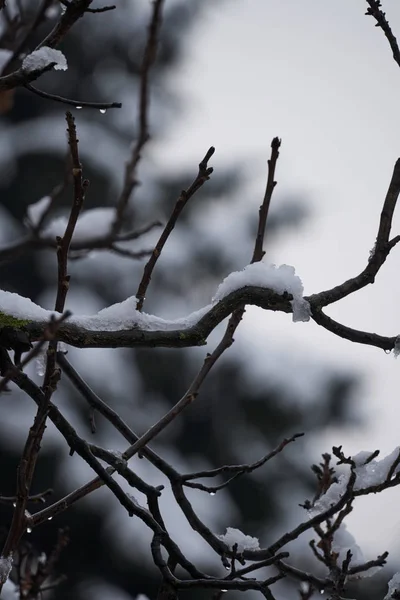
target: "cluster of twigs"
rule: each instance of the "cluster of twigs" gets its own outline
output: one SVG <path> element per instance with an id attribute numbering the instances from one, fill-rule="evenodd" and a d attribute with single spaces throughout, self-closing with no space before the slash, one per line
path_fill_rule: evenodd
<path id="1" fill-rule="evenodd" d="M 192 328 L 172 331 L 143 331 L 139 329 L 111 332 L 88 331 L 68 323 L 69 314 L 65 309 L 70 282 L 68 261 L 72 254 L 101 248 L 115 251 L 121 242 L 138 238 L 157 223 L 153 223 L 141 231 L 122 233 L 127 206 L 136 185 L 136 173 L 142 151 L 148 139 L 149 72 L 155 60 L 164 0 L 154 0 L 141 72 L 139 98 L 138 137 L 126 166 L 124 182 L 116 204 L 115 217 L 108 236 L 88 243 L 74 241 L 74 233 L 89 183 L 83 178 L 75 120 L 69 111 L 66 115 L 71 169 L 63 184 L 52 192 L 48 211 L 69 182 L 73 183 L 72 207 L 64 234 L 54 240 L 41 236 L 44 217 L 34 225 L 25 239 L 0 250 L 0 260 L 12 260 L 29 249 L 56 248 L 58 264 L 58 283 L 55 310 L 62 316 L 47 323 L 32 322 L 21 334 L 3 327 L 0 338 L 0 371 L 3 376 L 2 390 L 11 380 L 38 405 L 34 422 L 28 433 L 18 468 L 16 497 L 1 497 L 0 501 L 14 505 L 13 517 L 0 561 L 15 558 L 12 576 L 20 587 L 22 597 L 34 599 L 55 583 L 54 568 L 59 555 L 68 540 L 68 533 L 61 531 L 52 555 L 41 559 L 24 540 L 25 533 L 70 508 L 73 504 L 102 486 L 107 486 L 130 515 L 140 519 L 152 532 L 151 554 L 161 577 L 159 598 L 177 598 L 180 590 L 199 588 L 214 590 L 216 598 L 228 590 L 256 590 L 269 600 L 274 600 L 273 583 L 288 577 L 302 584 L 300 592 L 302 600 L 310 598 L 315 591 L 324 592 L 333 600 L 342 598 L 349 580 L 371 569 L 385 565 L 387 552 L 364 564 L 353 565 L 350 550 L 342 560 L 332 547 L 334 537 L 352 508 L 356 497 L 383 491 L 400 483 L 399 458 L 394 461 L 384 481 L 368 487 L 357 486 L 357 465 L 338 448 L 333 449 L 334 456 L 350 470 L 347 486 L 339 499 L 324 510 L 307 516 L 304 521 L 262 549 L 239 548 L 213 533 L 199 517 L 187 496 L 187 491 L 195 489 L 200 493 L 215 494 L 233 481 L 262 467 L 303 434 L 298 433 L 283 441 L 273 450 L 252 464 L 225 465 L 215 469 L 182 474 L 148 445 L 187 407 L 195 401 L 208 374 L 231 344 L 248 303 L 271 310 L 292 311 L 290 294 L 279 295 L 265 288 L 247 287 L 232 293 L 211 308 Z M 59 341 L 81 347 L 163 346 L 180 347 L 203 344 L 216 325 L 229 316 L 229 321 L 219 344 L 208 354 L 185 394 L 172 409 L 141 435 L 134 432 L 121 417 L 90 388 L 59 348 Z M 393 247 L 400 241 L 400 236 L 391 237 L 391 224 L 400 188 L 400 163 L 398 159 L 385 199 L 373 254 L 364 270 L 358 275 L 332 289 L 308 296 L 313 320 L 333 333 L 349 340 L 391 350 L 398 339 L 352 329 L 331 319 L 322 309 L 373 282 Z M 30 488 L 47 420 L 52 422 L 64 438 L 72 453 L 76 453 L 93 469 L 96 477 L 58 501 L 50 502 L 51 490 L 31 497 Z M 139 453 L 167 478 L 175 499 L 192 530 L 201 536 L 221 561 L 221 575 L 209 575 L 189 560 L 165 524 L 160 503 L 163 487 L 150 485 L 130 468 L 128 460 Z M 118 455 L 80 437 L 53 401 L 62 373 L 70 380 L 89 406 L 92 432 L 96 431 L 95 414 L 105 418 L 128 443 L 126 450 Z M 22 86 L 45 97 L 69 104 L 99 108 L 99 103 L 79 103 L 40 92 L 31 85 L 45 70 L 28 73 L 17 65 L 22 52 L 27 51 L 32 33 L 39 27 L 51 2 L 44 0 L 36 16 L 20 36 L 18 22 L 14 23 L 15 50 L 0 81 L 0 93 Z M 171 214 L 146 264 L 137 292 L 138 310 L 142 309 L 157 261 L 182 211 L 193 196 L 210 178 L 213 169 L 208 164 L 214 152 L 212 146 L 207 152 L 191 185 L 180 193 Z M 108 12 L 116 7 L 90 8 L 91 0 L 60 0 L 64 10 L 54 28 L 40 45 L 55 48 L 84 13 Z M 260 261 L 264 254 L 263 248 L 268 211 L 275 186 L 275 173 L 281 141 L 275 137 L 271 144 L 266 191 L 261 205 L 252 262 Z M 314 532 L 316 539 L 310 542 L 311 552 L 323 567 L 319 576 L 301 570 L 290 563 L 286 546 L 305 532 Z M 304 504 L 305 510 L 311 510 L 337 479 L 331 456 L 326 454 L 321 464 L 313 467 L 318 483 L 316 497 Z M 37 386 L 22 369 L 48 343 L 45 374 L 42 386 Z M 381 3 L 368 0 L 367 14 L 373 16 L 388 38 L 396 61 L 400 64 L 397 42 L 381 9 Z M 147 506 L 141 505 L 112 477 L 115 472 L 146 497 Z M 269 577 L 256 574 L 266 567 L 270 568 Z M 16 351 L 16 360 L 12 361 L 8 352 L 11 348 Z M 0 10 L 6 11 L 5 4 L 0 1 Z M 36 508 L 37 503 L 46 503 L 45 507 Z M 23 360 L 20 355 L 30 350 Z"/>

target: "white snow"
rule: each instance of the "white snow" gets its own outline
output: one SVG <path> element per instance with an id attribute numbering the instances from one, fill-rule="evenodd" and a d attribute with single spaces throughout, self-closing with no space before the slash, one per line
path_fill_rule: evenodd
<path id="1" fill-rule="evenodd" d="M 384 598 L 384 600 L 391 600 L 392 596 L 395 591 L 400 591 L 400 572 L 396 572 L 388 583 L 388 592 Z"/>
<path id="2" fill-rule="evenodd" d="M 234 291 L 247 286 L 257 286 L 270 289 L 279 294 L 286 292 L 292 295 L 293 321 L 308 321 L 311 315 L 309 304 L 303 297 L 303 285 L 301 280 L 295 273 L 294 267 L 285 264 L 278 267 L 261 262 L 257 262 L 246 266 L 242 271 L 232 273 L 225 278 L 218 288 L 216 294 L 213 299 L 213 302 L 218 302 Z"/>
<path id="3" fill-rule="evenodd" d="M 39 200 L 35 203 L 28 205 L 26 212 L 26 214 L 30 224 L 33 226 L 37 226 L 41 219 L 43 214 L 48 208 L 51 202 L 51 196 L 45 196 Z"/>
<path id="4" fill-rule="evenodd" d="M 79 217 L 74 231 L 73 240 L 76 242 L 90 241 L 109 234 L 112 223 L 115 218 L 115 210 L 112 208 L 95 208 L 83 212 Z M 63 236 L 68 222 L 67 216 L 60 216 L 51 221 L 42 234 L 43 237 L 50 237 Z"/>
<path id="5" fill-rule="evenodd" d="M 22 69 L 26 72 L 31 72 L 45 69 L 48 66 L 54 62 L 54 70 L 67 70 L 67 60 L 62 52 L 46 46 L 43 47 L 26 56 L 22 64 Z"/>
<path id="6" fill-rule="evenodd" d="M 253 550 L 259 549 L 259 541 L 257 538 L 246 535 L 238 529 L 234 528 L 228 527 L 225 534 L 216 536 L 223 542 L 232 549 L 235 544 L 237 544 L 237 551 L 241 553 L 246 549 Z"/>
<path id="7" fill-rule="evenodd" d="M 400 447 L 396 447 L 389 455 L 380 460 L 375 459 L 364 465 L 366 459 L 371 456 L 372 452 L 364 451 L 357 454 L 353 459 L 356 464 L 356 479 L 354 487 L 355 490 L 363 489 L 383 483 L 386 479 L 391 467 L 398 456 L 400 451 Z M 349 473 L 344 473 L 339 478 L 337 483 L 333 483 L 324 495 L 316 502 L 314 506 L 309 512 L 310 517 L 313 517 L 328 509 L 333 505 L 337 503 L 346 490 L 349 479 Z M 395 468 L 394 475 L 400 471 L 400 464 Z"/>
<path id="8" fill-rule="evenodd" d="M 379 484 L 384 482 L 393 464 L 399 455 L 400 447 L 396 447 L 392 452 L 381 460 L 375 459 L 368 464 L 357 467 L 356 471 L 357 473 L 357 478 L 355 486 L 355 489 L 360 489 Z M 400 468 L 398 464 L 393 474 L 399 473 Z"/>
<path id="9" fill-rule="evenodd" d="M 34 303 L 29 299 L 14 293 L 2 290 L 0 290 L 0 312 L 24 320 L 31 320 L 48 321 L 52 314 L 57 315 L 56 313 L 49 311 L 41 307 Z"/>
<path id="10" fill-rule="evenodd" d="M 152 331 L 167 331 L 192 328 L 213 306 L 208 305 L 182 318 L 170 320 L 140 312 L 136 310 L 137 298 L 133 296 L 104 309 L 93 315 L 74 315 L 70 317 L 69 322 L 90 330 L 103 331 L 127 330 L 136 327 L 141 330 Z M 248 267 L 243 272 L 233 273 L 225 279 L 218 289 L 213 302 L 219 301 L 234 289 L 238 289 L 246 285 L 262 285 L 279 293 L 287 291 L 293 295 L 293 320 L 300 320 L 301 315 L 304 321 L 308 308 L 308 304 L 302 297 L 302 284 L 299 278 L 294 275 L 294 269 L 285 265 L 278 268 L 257 263 Z M 48 322 L 52 316 L 59 317 L 59 314 L 45 309 L 34 303 L 29 299 L 7 291 L 0 290 L 0 311 L 11 316 L 24 320 L 30 320 Z M 83 220 L 82 230 L 77 233 L 87 239 L 90 215 Z M 95 214 L 95 222 L 97 217 L 97 210 L 106 211 L 109 216 L 113 213 L 112 209 L 98 209 L 86 212 Z M 99 222 L 105 227 L 104 215 L 99 218 Z M 97 230 L 90 232 L 96 236 L 99 234 Z"/>
<path id="11" fill-rule="evenodd" d="M 77 316 L 71 318 L 71 322 L 75 323 L 91 330 L 96 330 L 107 331 L 131 329 L 135 326 L 143 330 L 152 331 L 169 331 L 177 329 L 185 329 L 189 328 L 197 322 L 211 307 L 207 306 L 184 318 L 169 321 L 155 316 L 139 312 L 136 309 L 137 301 L 136 297 L 130 297 L 120 303 L 115 304 L 100 311 L 95 316 Z"/>
<path id="12" fill-rule="evenodd" d="M 11 571 L 13 563 L 13 559 L 11 555 L 7 557 L 1 556 L 0 559 L 0 582 L 4 584 L 7 580 Z"/>
<path id="13" fill-rule="evenodd" d="M 169 321 L 155 316 L 136 311 L 137 298 L 131 297 L 120 303 L 115 304 L 100 311 L 96 314 L 89 316 L 83 315 L 71 316 L 69 322 L 90 330 L 103 331 L 126 330 L 135 327 L 149 331 L 156 330 L 169 331 L 177 329 L 187 329 L 197 323 L 200 318 L 210 310 L 211 306 L 209 305 L 183 318 Z M 45 309 L 34 303 L 29 299 L 8 291 L 0 290 L 0 312 L 22 320 L 31 320 L 43 322 L 48 322 L 52 316 L 59 317 L 59 313 Z"/>

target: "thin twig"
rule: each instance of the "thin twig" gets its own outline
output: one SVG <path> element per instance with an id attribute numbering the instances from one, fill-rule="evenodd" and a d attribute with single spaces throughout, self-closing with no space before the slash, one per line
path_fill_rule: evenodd
<path id="1" fill-rule="evenodd" d="M 394 60 L 400 67 L 400 51 L 397 40 L 392 31 L 389 23 L 386 18 L 386 13 L 381 10 L 382 6 L 380 0 L 365 0 L 369 5 L 366 14 L 368 16 L 372 16 L 376 21 L 376 27 L 380 27 L 384 33 L 387 39 L 392 50 Z"/>
<path id="2" fill-rule="evenodd" d="M 175 205 L 171 215 L 155 247 L 149 260 L 145 265 L 144 272 L 136 293 L 136 298 L 138 299 L 137 310 L 141 311 L 144 303 L 146 292 L 151 280 L 152 274 L 158 259 L 170 235 L 173 230 L 182 211 L 190 199 L 210 177 L 213 171 L 212 167 L 208 167 L 208 162 L 215 152 L 215 147 L 210 147 L 202 161 L 199 164 L 199 168 L 198 173 L 190 187 L 182 191 Z"/>
<path id="3" fill-rule="evenodd" d="M 6 540 L 1 555 L 6 556 L 12 555 L 16 550 L 20 540 L 26 529 L 27 525 L 26 507 L 29 500 L 29 493 L 44 431 L 48 413 L 49 399 L 49 393 L 43 394 L 43 401 L 39 403 L 37 412 L 35 416 L 33 424 L 29 431 L 17 470 L 17 484 L 15 508 Z M 7 375 L 8 379 L 14 381 L 17 374 L 22 372 L 10 362 L 7 371 Z M 56 329 L 58 325 L 58 321 L 54 320 L 48 327 L 52 326 Z M 54 382 L 51 378 L 48 385 Z M 0 594 L 2 585 L 0 582 Z"/>
<path id="4" fill-rule="evenodd" d="M 150 71 L 156 59 L 159 31 L 161 27 L 164 0 L 153 0 L 152 15 L 148 29 L 148 33 L 140 73 L 140 79 L 138 117 L 138 137 L 136 142 L 133 147 L 130 158 L 127 162 L 125 168 L 125 172 L 123 186 L 116 207 L 115 219 L 111 228 L 111 236 L 114 237 L 119 233 L 123 223 L 126 208 L 136 183 L 136 172 L 141 156 L 144 147 L 150 138 L 149 129 L 149 77 Z"/>
<path id="5" fill-rule="evenodd" d="M 35 503 L 46 503 L 47 497 L 53 494 L 53 489 L 49 488 L 43 492 L 33 495 L 28 496 L 28 502 Z M 5 496 L 0 496 L 0 503 L 5 505 L 14 504 L 16 501 L 16 497 L 14 496 L 9 497 Z"/>
<path id="6" fill-rule="evenodd" d="M 258 229 L 256 237 L 254 250 L 253 254 L 252 263 L 261 261 L 265 253 L 263 249 L 265 234 L 265 230 L 273 191 L 276 185 L 276 181 L 274 181 L 275 169 L 279 154 L 279 149 L 282 141 L 276 136 L 271 143 L 271 148 L 272 150 L 270 159 L 268 159 L 268 174 L 266 188 L 264 198 L 259 210 L 259 216 Z"/>
<path id="7" fill-rule="evenodd" d="M 400 191 L 400 159 L 398 159 L 395 164 L 392 176 L 382 209 L 375 247 L 367 266 L 360 274 L 329 290 L 315 294 L 308 298 L 314 307 L 321 308 L 338 301 L 351 294 L 374 282 L 375 278 L 388 256 L 394 245 L 389 238 L 394 212 Z"/>
<path id="8" fill-rule="evenodd" d="M 228 486 L 233 480 L 242 475 L 250 473 L 259 468 L 278 454 L 290 443 L 293 442 L 304 434 L 300 433 L 294 435 L 287 439 L 285 439 L 272 451 L 259 460 L 251 464 L 235 465 L 227 465 L 214 469 L 206 471 L 201 471 L 182 475 L 182 479 L 185 485 L 194 489 L 198 489 L 210 493 L 214 493 Z M 197 482 L 193 482 L 194 479 L 214 477 L 226 473 L 233 474 L 230 478 L 221 484 L 216 486 L 209 486 Z"/>
<path id="9" fill-rule="evenodd" d="M 101 102 L 79 101 L 70 99 L 54 94 L 49 93 L 42 90 L 40 90 L 29 83 L 27 83 L 24 87 L 31 92 L 37 95 L 42 98 L 58 102 L 78 108 L 91 108 L 103 111 L 114 108 L 121 108 L 123 103 L 117 102 Z"/>
<path id="10" fill-rule="evenodd" d="M 88 186 L 88 180 L 83 180 L 82 173 L 82 166 L 80 162 L 78 146 L 78 141 L 76 131 L 75 120 L 71 113 L 67 111 L 66 116 L 68 127 L 68 141 L 70 149 L 72 162 L 72 170 L 74 189 L 74 198 L 68 222 L 63 237 L 57 239 L 57 253 L 59 269 L 58 274 L 58 291 L 55 308 L 58 312 L 62 312 L 64 309 L 65 300 L 69 285 L 69 277 L 67 273 L 67 264 L 68 254 L 73 235 L 78 219 L 80 213 L 82 209 L 85 196 L 85 192 Z"/>

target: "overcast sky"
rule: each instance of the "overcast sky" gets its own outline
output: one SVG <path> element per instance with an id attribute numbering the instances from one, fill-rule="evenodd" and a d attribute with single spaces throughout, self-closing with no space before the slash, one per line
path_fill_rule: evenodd
<path id="1" fill-rule="evenodd" d="M 400 156 L 400 69 L 394 61 L 386 39 L 371 17 L 364 16 L 367 6 L 364 0 L 325 2 L 317 0 L 228 0 L 213 3 L 193 34 L 185 62 L 170 84 L 182 90 L 183 101 L 190 107 L 162 147 L 158 160 L 167 168 L 169 160 L 195 166 L 211 144 L 216 146 L 217 152 L 212 162 L 215 167 L 232 164 L 240 158 L 251 177 L 242 200 L 258 206 L 263 194 L 271 139 L 277 135 L 283 139 L 277 177 L 280 192 L 305 196 L 313 212 L 305 226 L 281 236 L 267 260 L 293 265 L 303 281 L 306 294 L 315 293 L 340 283 L 364 269 L 375 240 L 382 205 L 396 159 Z M 345 434 L 333 430 L 330 438 L 324 440 L 324 451 L 334 444 L 343 444 L 345 453 L 380 448 L 384 456 L 399 444 L 399 399 L 400 361 L 375 348 L 360 346 L 340 339 L 314 324 L 293 324 L 287 316 L 250 309 L 240 335 L 249 339 L 255 335 L 261 348 L 263 336 L 274 337 L 278 347 L 290 346 L 300 362 L 306 354 L 362 374 L 359 402 L 360 411 L 366 420 L 364 426 Z M 398 310 L 400 259 L 400 248 L 396 248 L 382 269 L 375 284 L 329 308 L 327 313 L 348 326 L 388 335 L 400 333 Z M 396 547 L 400 525 L 398 510 L 400 492 L 398 488 L 370 502 L 362 502 L 348 521 L 362 545 L 374 552 Z M 387 0 L 384 5 L 393 30 L 400 36 L 400 3 Z M 379 517 L 379 546 L 374 530 L 364 525 L 378 510 L 388 518 Z M 400 233 L 399 211 L 394 223 L 393 235 Z"/>

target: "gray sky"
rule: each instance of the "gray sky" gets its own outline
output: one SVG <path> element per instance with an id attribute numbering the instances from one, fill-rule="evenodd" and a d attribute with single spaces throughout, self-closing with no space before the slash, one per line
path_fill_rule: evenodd
<path id="1" fill-rule="evenodd" d="M 247 171 L 252 176 L 242 200 L 258 207 L 264 191 L 267 159 L 271 139 L 277 135 L 283 139 L 277 174 L 280 192 L 305 194 L 312 209 L 312 218 L 298 231 L 289 230 L 274 246 L 270 262 L 292 264 L 303 281 L 306 294 L 319 292 L 358 274 L 365 266 L 376 235 L 380 212 L 395 161 L 400 155 L 400 70 L 393 60 L 390 48 L 381 30 L 376 28 L 372 18 L 364 16 L 367 6 L 366 1 L 272 0 L 228 0 L 220 3 L 214 2 L 197 28 L 188 49 L 187 59 L 170 84 L 180 89 L 189 109 L 156 155 L 159 163 L 167 169 L 169 162 L 196 165 L 212 143 L 218 149 L 212 164 L 217 168 L 244 158 Z M 285 315 L 260 313 L 253 309 L 248 311 L 240 335 L 248 340 L 256 335 L 260 348 L 264 336 L 273 337 L 278 347 L 290 346 L 300 361 L 305 354 L 357 372 L 363 377 L 359 403 L 360 412 L 368 421 L 353 433 L 332 431 L 321 447 L 326 451 L 333 444 L 343 444 L 346 454 L 380 447 L 383 457 L 399 444 L 399 424 L 398 391 L 400 376 L 400 362 L 379 349 L 355 345 L 338 338 L 314 324 L 294 323 Z M 382 269 L 375 284 L 329 308 L 328 314 L 349 326 L 388 335 L 400 333 L 398 310 L 400 249 L 396 248 Z M 400 490 L 396 489 L 370 501 L 360 501 L 348 524 L 365 550 L 373 553 L 396 547 L 400 525 L 398 510 Z M 394 32 L 400 37 L 400 3 L 387 0 L 384 7 Z M 364 526 L 372 516 L 379 513 L 379 544 L 376 529 Z M 392 233 L 400 233 L 400 221 L 397 215 Z M 249 259 L 243 256 L 243 267 Z"/>

